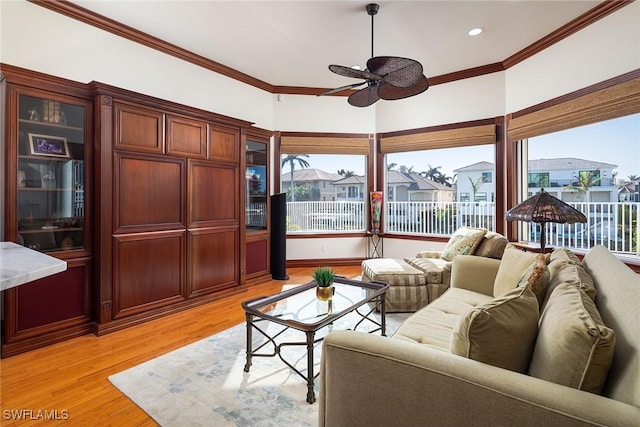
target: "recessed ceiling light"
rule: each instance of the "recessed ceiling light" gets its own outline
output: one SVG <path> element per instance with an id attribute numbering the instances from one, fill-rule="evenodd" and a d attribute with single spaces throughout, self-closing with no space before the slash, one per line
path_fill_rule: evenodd
<path id="1" fill-rule="evenodd" d="M 482 33 L 483 32 L 483 28 L 481 28 L 477 27 L 479 28 L 474 28 L 469 31 L 468 34 L 470 36 L 476 36 Z"/>
<path id="2" fill-rule="evenodd" d="M 354 65 L 349 68 L 351 68 L 356 70 L 360 70 L 362 68 L 358 65 Z"/>

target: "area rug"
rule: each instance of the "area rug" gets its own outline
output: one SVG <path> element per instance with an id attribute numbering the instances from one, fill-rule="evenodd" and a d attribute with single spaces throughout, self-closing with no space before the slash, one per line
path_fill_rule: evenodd
<path id="1" fill-rule="evenodd" d="M 246 327 L 244 323 L 109 377 L 111 382 L 161 426 L 317 426 L 318 403 L 310 404 L 306 402 L 307 388 L 305 380 L 286 365 L 277 357 L 254 357 L 250 371 L 246 374 L 243 369 L 246 361 Z M 300 371 L 306 372 L 306 349 L 302 347 L 284 347 L 281 354 Z M 319 333 L 319 337 L 334 329 L 346 329 L 353 326 L 356 314 L 349 314 Z M 391 335 L 408 314 L 387 314 L 387 335 Z M 288 329 L 279 337 L 279 341 L 306 341 L 303 333 Z M 320 368 L 321 344 L 317 344 L 314 352 L 315 372 Z M 282 327 L 270 322 L 267 330 L 269 334 L 276 334 Z M 255 343 L 264 341 L 258 334 L 253 333 Z M 319 388 L 317 379 L 315 389 L 317 395 Z M 365 330 L 374 326 L 361 325 Z"/>

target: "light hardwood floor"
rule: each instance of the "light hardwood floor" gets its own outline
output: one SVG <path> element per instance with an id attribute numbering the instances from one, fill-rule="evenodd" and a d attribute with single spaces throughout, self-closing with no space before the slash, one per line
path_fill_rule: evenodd
<path id="1" fill-rule="evenodd" d="M 0 426 L 53 425 L 92 426 L 151 426 L 158 425 L 108 381 L 109 376 L 243 322 L 244 313 L 240 305 L 242 301 L 255 297 L 279 292 L 285 284 L 299 284 L 309 282 L 312 268 L 290 268 L 286 270 L 290 277 L 288 281 L 272 281 L 251 286 L 247 292 L 99 337 L 90 334 L 9 358 L 0 360 L 0 401 L 1 405 Z M 56 411 L 60 418 L 68 414 L 68 420 L 44 422 L 36 419 L 39 411 Z M 336 272 L 347 277 L 354 277 L 360 274 L 360 266 L 335 267 Z M 30 415 L 31 420 L 18 421 L 11 418 L 15 411 Z"/>

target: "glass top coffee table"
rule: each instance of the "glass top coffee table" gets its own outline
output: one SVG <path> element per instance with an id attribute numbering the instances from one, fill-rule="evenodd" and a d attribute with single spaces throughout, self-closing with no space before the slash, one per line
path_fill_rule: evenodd
<path id="1" fill-rule="evenodd" d="M 333 297 L 328 301 L 321 301 L 316 296 L 316 285 L 315 281 L 289 289 L 275 295 L 256 298 L 242 303 L 246 316 L 247 343 L 245 372 L 249 372 L 253 357 L 278 357 L 295 372 L 306 380 L 308 390 L 306 399 L 308 403 L 315 403 L 314 381 L 318 374 L 314 372 L 314 346 L 323 339 L 315 334 L 327 326 L 332 325 L 345 316 L 352 313 L 353 322 L 343 329 L 362 330 L 371 333 L 380 331 L 381 335 L 386 335 L 385 310 L 385 296 L 389 285 L 378 282 L 364 282 L 335 276 Z M 306 373 L 299 370 L 281 354 L 281 350 L 288 346 L 306 346 L 307 367 Z M 294 329 L 304 333 L 305 340 L 293 341 L 279 339 L 287 329 Z M 264 341 L 256 344 L 253 338 L 254 329 L 264 337 Z M 272 322 L 284 326 L 275 332 L 266 331 Z M 373 313 L 379 311 L 379 320 Z M 266 346 L 272 352 L 263 352 Z"/>

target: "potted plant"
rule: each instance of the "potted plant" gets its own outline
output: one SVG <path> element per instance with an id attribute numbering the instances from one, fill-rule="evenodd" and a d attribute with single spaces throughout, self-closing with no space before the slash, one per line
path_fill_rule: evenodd
<path id="1" fill-rule="evenodd" d="M 335 273 L 331 267 L 319 267 L 314 270 L 312 276 L 316 283 L 316 294 L 318 299 L 324 301 L 330 300 L 333 294 L 333 285 L 335 277 Z"/>

